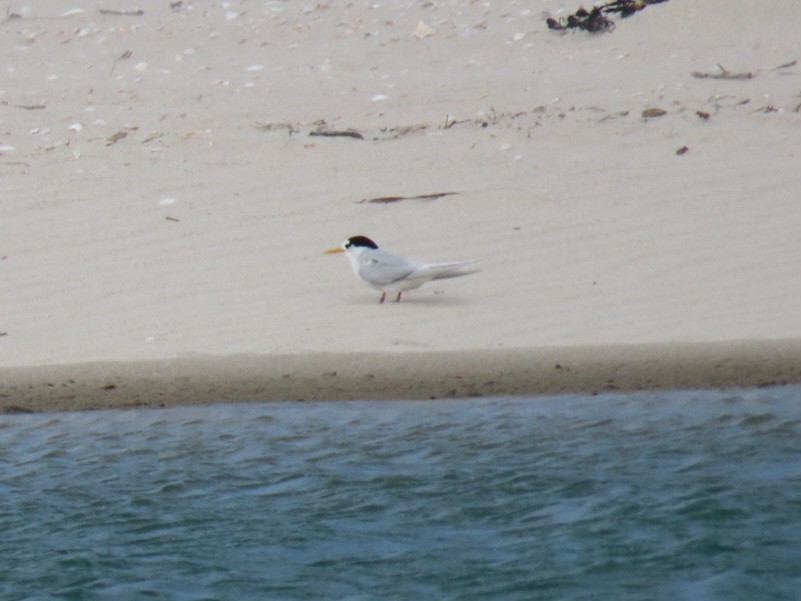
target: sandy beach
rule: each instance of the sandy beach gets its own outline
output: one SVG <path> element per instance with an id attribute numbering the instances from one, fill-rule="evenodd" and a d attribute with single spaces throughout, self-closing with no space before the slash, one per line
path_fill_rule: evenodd
<path id="1" fill-rule="evenodd" d="M 46 0 L 7 6 L 1 22 L 0 118 L 0 411 L 146 406 L 219 401 L 419 398 L 556 392 L 772 385 L 801 381 L 801 205 L 801 5 L 795 0 L 755 3 L 744 0 L 670 1 L 647 7 L 603 33 L 549 31 L 545 17 L 565 18 L 579 2 L 296 2 L 292 1 L 144 2 Z M 378 304 L 378 294 L 355 277 L 345 259 L 321 253 L 354 234 L 368 235 L 385 248 L 426 261 L 477 259 L 483 271 L 469 277 L 430 283 L 396 303 Z"/>

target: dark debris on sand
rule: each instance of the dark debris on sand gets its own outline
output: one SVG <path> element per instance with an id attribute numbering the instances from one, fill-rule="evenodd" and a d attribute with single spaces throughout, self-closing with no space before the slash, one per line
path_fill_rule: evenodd
<path id="1" fill-rule="evenodd" d="M 607 15 L 619 13 L 623 19 L 628 17 L 650 5 L 666 2 L 668 0 L 611 0 L 603 4 L 594 7 L 588 11 L 582 7 L 565 19 L 558 19 L 548 18 L 546 22 L 550 30 L 578 29 L 594 33 L 612 31 L 616 25 Z"/>

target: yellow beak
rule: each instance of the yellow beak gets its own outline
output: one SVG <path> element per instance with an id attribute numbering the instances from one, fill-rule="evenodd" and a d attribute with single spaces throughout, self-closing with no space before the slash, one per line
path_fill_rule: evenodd
<path id="1" fill-rule="evenodd" d="M 332 248 L 331 248 L 325 251 L 324 250 L 324 254 L 333 254 L 340 253 L 344 252 L 344 249 L 340 246 Z"/>

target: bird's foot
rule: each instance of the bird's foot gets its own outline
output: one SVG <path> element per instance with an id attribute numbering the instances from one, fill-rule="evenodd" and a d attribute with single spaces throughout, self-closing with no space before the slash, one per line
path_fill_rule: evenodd
<path id="1" fill-rule="evenodd" d="M 401 296 L 402 292 L 399 292 L 396 297 L 395 302 L 400 302 L 401 298 Z"/>
<path id="2" fill-rule="evenodd" d="M 385 302 L 386 298 L 386 292 L 382 292 L 382 294 L 379 301 L 379 304 L 383 304 Z"/>

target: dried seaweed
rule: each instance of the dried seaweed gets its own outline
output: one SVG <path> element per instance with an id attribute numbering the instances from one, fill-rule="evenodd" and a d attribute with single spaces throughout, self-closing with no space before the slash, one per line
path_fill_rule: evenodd
<path id="1" fill-rule="evenodd" d="M 617 0 L 612 2 L 608 2 L 603 8 L 605 13 L 619 13 L 622 18 L 626 18 L 641 10 L 643 10 L 646 6 L 665 2 L 668 0 Z"/>
<path id="2" fill-rule="evenodd" d="M 609 19 L 604 15 L 601 7 L 596 7 L 589 11 L 583 8 L 579 8 L 575 13 L 570 15 L 565 19 L 557 20 L 549 17 L 546 21 L 548 28 L 554 30 L 563 30 L 576 28 L 593 33 L 614 30 L 614 22 Z"/>
<path id="3" fill-rule="evenodd" d="M 611 0 L 603 4 L 594 7 L 588 11 L 582 7 L 564 19 L 547 18 L 546 22 L 550 30 L 557 30 L 578 29 L 592 33 L 611 31 L 615 28 L 615 23 L 606 15 L 619 14 L 622 18 L 626 18 L 650 5 L 666 2 L 668 0 Z"/>

